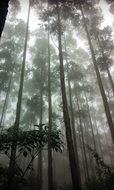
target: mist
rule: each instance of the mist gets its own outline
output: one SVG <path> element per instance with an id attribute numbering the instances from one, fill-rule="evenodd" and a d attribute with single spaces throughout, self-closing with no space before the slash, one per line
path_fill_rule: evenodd
<path id="1" fill-rule="evenodd" d="M 114 190 L 114 2 L 110 0 L 49 0 L 2 0 L 0 3 L 0 189 L 5 190 L 87 190 Z"/>

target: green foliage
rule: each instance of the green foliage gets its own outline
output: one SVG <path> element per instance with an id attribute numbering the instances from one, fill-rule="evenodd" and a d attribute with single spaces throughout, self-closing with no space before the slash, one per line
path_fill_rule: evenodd
<path id="1" fill-rule="evenodd" d="M 113 61 L 112 59 L 104 55 L 105 60 L 105 64 L 102 57 L 103 56 L 99 56 L 97 60 L 97 64 L 98 64 L 102 72 L 103 71 L 107 71 L 107 67 L 108 68 L 112 65 Z"/>
<path id="2" fill-rule="evenodd" d="M 45 147 L 48 143 L 48 126 L 44 125 L 46 124 L 42 124 L 40 125 L 36 125 L 34 126 L 38 128 L 35 130 L 26 131 L 22 131 L 21 129 L 15 134 L 16 138 L 15 140 L 14 133 L 14 127 L 12 127 L 6 130 L 2 131 L 2 132 L 0 135 L 0 152 L 4 152 L 6 155 L 11 150 L 12 142 L 16 140 L 17 144 L 17 150 L 21 153 L 26 157 L 28 153 L 31 153 L 35 148 L 38 152 L 39 151 Z M 56 129 L 53 129 L 51 132 L 50 136 L 51 138 L 51 144 L 50 144 L 53 150 L 54 149 L 56 151 L 62 151 L 63 144 L 61 140 L 61 134 L 60 130 Z"/>
<path id="3" fill-rule="evenodd" d="M 8 182 L 8 169 L 9 168 L 5 167 L 0 166 L 0 189 L 3 190 L 8 190 L 9 189 Z M 15 167 L 15 171 L 14 169 L 15 175 L 13 181 L 13 187 L 17 187 L 17 183 L 19 187 L 19 185 L 22 185 L 24 186 L 26 184 L 26 180 L 22 177 L 21 176 L 22 172 L 21 174 L 21 171 L 19 167 Z"/>
<path id="4" fill-rule="evenodd" d="M 12 147 L 12 143 L 15 141 L 17 144 L 17 150 L 16 159 L 20 156 L 22 156 L 26 159 L 28 156 L 29 160 L 30 160 L 25 169 L 21 169 L 21 167 L 16 163 L 18 163 L 17 160 L 15 160 L 14 176 L 13 182 L 13 186 L 21 184 L 24 182 L 25 184 L 25 180 L 24 178 L 27 171 L 33 169 L 32 164 L 34 160 L 38 155 L 40 152 L 44 147 L 47 149 L 48 149 L 48 137 L 49 135 L 48 128 L 49 127 L 44 124 L 39 124 L 41 125 L 35 125 L 35 130 L 27 131 L 22 131 L 21 129 L 17 132 L 14 133 L 14 127 L 8 128 L 10 129 L 3 130 L 1 134 L 0 135 L 0 153 L 3 154 L 4 154 L 10 158 L 11 149 Z M 63 147 L 63 143 L 61 139 L 61 131 L 58 129 L 53 129 L 50 133 L 50 147 L 57 152 L 62 152 Z M 3 188 L 7 187 L 8 179 L 8 168 L 5 168 L 1 167 L 0 174 L 0 186 Z"/>
<path id="5" fill-rule="evenodd" d="M 92 179 L 86 184 L 87 186 L 87 190 L 110 190 L 108 189 L 113 190 L 114 188 L 114 173 L 109 166 L 105 164 L 96 151 L 95 151 L 88 145 L 87 144 L 88 149 L 92 155 L 96 162 L 97 167 L 96 168 L 96 178 Z"/>

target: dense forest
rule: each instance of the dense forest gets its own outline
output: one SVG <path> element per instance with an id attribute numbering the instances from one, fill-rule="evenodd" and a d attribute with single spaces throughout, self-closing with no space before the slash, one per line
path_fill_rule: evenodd
<path id="1" fill-rule="evenodd" d="M 114 0 L 0 0 L 0 189 L 3 190 L 100 190 L 114 190 L 114 75 Z"/>

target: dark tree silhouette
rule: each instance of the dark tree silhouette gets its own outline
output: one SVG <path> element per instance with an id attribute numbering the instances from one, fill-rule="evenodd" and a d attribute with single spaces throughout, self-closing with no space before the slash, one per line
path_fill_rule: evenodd
<path id="1" fill-rule="evenodd" d="M 2 32 L 5 24 L 6 18 L 8 11 L 9 0 L 1 0 L 0 3 L 0 37 L 1 39 Z"/>

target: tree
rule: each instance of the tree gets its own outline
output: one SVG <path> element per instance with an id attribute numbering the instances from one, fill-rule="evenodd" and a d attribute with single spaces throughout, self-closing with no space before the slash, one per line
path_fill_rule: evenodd
<path id="1" fill-rule="evenodd" d="M 75 155 L 77 163 L 77 164 L 79 167 L 79 161 L 77 147 L 77 140 L 76 133 L 75 122 L 74 111 L 73 106 L 72 95 L 71 82 L 70 75 L 71 77 L 69 70 L 70 64 L 73 64 L 73 62 L 68 60 L 67 56 L 69 55 L 67 53 L 66 40 L 64 35 L 65 47 L 65 51 L 66 67 L 67 75 L 68 85 L 69 101 L 69 111 L 70 115 L 69 113 L 70 116 L 72 129 L 72 133 L 74 146 Z M 80 176 L 80 169 L 78 168 L 79 174 Z"/>
<path id="2" fill-rule="evenodd" d="M 48 133 L 49 131 L 48 138 L 48 188 L 49 190 L 53 190 L 53 171 L 52 158 L 51 140 L 50 142 L 51 139 L 51 136 L 50 136 L 52 129 L 52 107 L 51 92 L 51 70 L 50 66 L 51 68 L 50 63 L 50 40 L 49 25 L 49 20 L 48 22 L 48 116 L 49 122 L 48 120 L 49 125 L 49 129 Z"/>
<path id="3" fill-rule="evenodd" d="M 0 86 L 0 94 L 2 91 L 6 91 L 7 89 L 8 82 L 10 75 L 11 71 L 12 73 L 13 67 L 13 62 L 12 58 L 13 60 L 11 53 L 12 49 L 9 50 L 9 49 L 5 50 L 2 50 L 0 53 L 1 62 L 0 71 L 0 79 L 1 77 Z M 2 43 L 2 47 L 7 48 L 7 45 L 3 45 Z M 11 42 L 10 45 L 12 45 Z"/>
<path id="4" fill-rule="evenodd" d="M 1 104 L 3 101 L 3 108 L 2 110 L 0 126 L 2 125 L 3 128 L 3 120 L 5 119 L 6 111 L 9 100 L 9 95 L 11 88 L 12 85 L 14 85 L 14 81 L 13 80 L 15 77 L 17 82 L 18 80 L 18 76 L 20 72 L 20 68 L 21 56 L 23 45 L 22 41 L 24 40 L 25 25 L 24 21 L 20 20 L 17 20 L 17 23 L 14 22 L 16 21 L 8 22 L 6 28 L 4 32 L 4 37 L 2 40 L 1 46 L 0 49 L 0 56 L 1 60 L 0 61 L 1 65 L 0 70 L 0 79 L 1 77 L 0 92 L 2 98 L 4 92 L 5 94 L 6 92 L 5 99 L 2 101 L 1 99 Z M 22 35 L 19 34 L 21 30 L 22 34 L 23 33 Z M 13 36 L 10 35 L 12 34 Z"/>
<path id="5" fill-rule="evenodd" d="M 114 96 L 114 84 L 110 71 L 110 66 L 111 66 L 113 61 L 111 57 L 111 54 L 113 49 L 112 32 L 110 27 L 106 27 L 101 30 L 100 28 L 99 30 L 99 26 L 101 22 L 100 22 L 102 19 L 102 17 L 98 15 L 96 17 L 96 14 L 95 14 L 92 19 L 92 23 L 90 25 L 91 29 L 90 30 L 91 35 L 93 34 L 94 39 L 97 40 L 98 45 L 100 52 L 100 53 L 98 52 L 97 63 L 98 63 L 101 69 L 101 71 L 106 71 L 108 75 L 109 80 L 112 90 Z"/>
<path id="6" fill-rule="evenodd" d="M 8 8 L 9 0 L 4 0 L 6 1 L 1 1 L 0 6 L 0 39 L 2 34 L 2 33 L 5 23 L 6 17 L 8 10 Z"/>
<path id="7" fill-rule="evenodd" d="M 14 183 L 10 184 L 7 184 L 7 178 L 9 178 L 7 170 L 5 176 L 6 180 L 0 179 L 0 185 L 1 183 L 3 188 L 7 187 L 7 189 L 13 189 L 18 188 L 18 185 L 24 182 L 25 175 L 28 171 L 32 169 L 31 166 L 32 163 L 39 154 L 40 151 L 44 149 L 44 147 L 46 147 L 48 143 L 48 125 L 47 127 L 44 123 L 43 125 L 35 125 L 35 129 L 33 130 L 26 130 L 28 131 L 22 130 L 21 129 L 18 131 L 17 140 L 17 147 L 18 151 L 16 154 L 16 158 L 21 155 L 25 157 L 25 158 L 29 156 L 30 158 L 29 162 L 27 164 L 26 168 L 24 169 L 20 167 L 19 162 L 18 164 L 16 159 L 15 162 L 15 166 L 14 175 L 12 181 Z M 4 154 L 9 157 L 12 147 L 12 143 L 14 139 L 13 129 L 11 126 L 9 129 L 5 130 L 4 129 L 2 134 L 0 134 L 0 154 Z M 61 140 L 61 134 L 60 130 L 56 130 L 58 129 L 51 131 L 50 136 L 51 134 L 51 143 L 50 145 L 53 150 L 61 152 L 63 147 L 63 143 Z M 41 128 L 42 126 L 42 130 L 41 132 Z"/>
<path id="8" fill-rule="evenodd" d="M 25 42 L 24 47 L 23 58 L 22 67 L 20 81 L 18 96 L 18 99 L 16 113 L 16 117 L 14 127 L 14 139 L 15 139 L 13 143 L 12 142 L 12 147 L 10 160 L 9 167 L 9 184 L 12 184 L 12 181 L 15 164 L 16 152 L 16 147 L 17 143 L 16 141 L 16 137 L 18 133 L 19 126 L 20 120 L 21 109 L 22 95 L 23 90 L 24 76 L 25 70 L 26 54 L 27 47 L 28 33 L 29 22 L 30 12 L 30 4 L 29 2 L 28 14 L 26 27 Z"/>
<path id="9" fill-rule="evenodd" d="M 66 132 L 67 143 L 69 154 L 69 158 L 71 170 L 72 179 L 73 185 L 73 189 L 76 190 L 76 189 L 80 190 L 81 188 L 80 178 L 78 168 L 76 161 L 74 147 L 72 137 L 71 126 L 69 114 L 68 109 L 67 99 L 66 95 L 65 84 L 64 74 L 63 59 L 62 51 L 61 36 L 61 28 L 60 13 L 60 9 L 59 2 L 57 2 L 56 7 L 57 7 L 58 23 L 58 35 L 59 51 L 60 68 L 60 73 L 61 89 L 62 95 L 63 109 L 63 113 L 65 126 Z"/>
<path id="10" fill-rule="evenodd" d="M 83 20 L 85 29 L 87 35 L 88 41 L 90 48 L 92 56 L 94 66 L 97 77 L 98 82 L 101 94 L 103 101 L 105 111 L 107 119 L 111 133 L 112 137 L 113 142 L 114 140 L 114 126 L 110 111 L 106 95 L 104 89 L 101 78 L 99 70 L 97 64 L 95 55 L 91 40 L 90 36 L 86 22 L 85 16 L 83 10 L 81 3 L 80 4 L 80 8 L 82 15 Z"/>
<path id="11" fill-rule="evenodd" d="M 0 39 L 2 34 L 4 27 L 5 23 L 7 14 L 8 12 L 8 8 L 10 0 L 3 0 L 5 1 L 1 1 L 0 4 Z M 11 0 L 11 3 L 17 7 L 15 8 L 19 8 L 19 1 L 17 0 L 13 1 L 15 0 Z"/>

